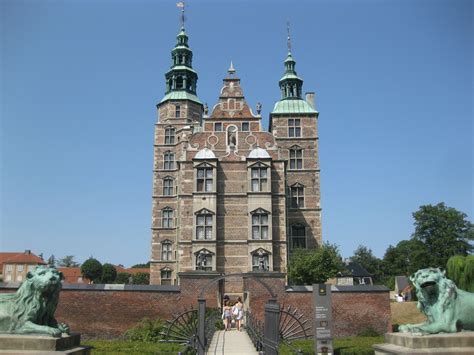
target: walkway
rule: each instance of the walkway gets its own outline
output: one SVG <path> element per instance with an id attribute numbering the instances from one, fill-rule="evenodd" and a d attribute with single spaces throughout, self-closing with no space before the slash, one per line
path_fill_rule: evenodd
<path id="1" fill-rule="evenodd" d="M 209 355 L 232 355 L 230 354 L 239 355 L 259 355 L 252 343 L 246 331 L 243 330 L 239 332 L 235 328 L 230 331 L 216 331 L 213 337 L 207 353 Z"/>

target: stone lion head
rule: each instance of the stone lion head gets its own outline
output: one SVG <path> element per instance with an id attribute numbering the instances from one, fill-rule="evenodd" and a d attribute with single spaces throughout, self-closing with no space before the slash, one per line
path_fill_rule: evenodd
<path id="1" fill-rule="evenodd" d="M 410 276 L 410 279 L 416 288 L 418 293 L 419 292 L 426 296 L 434 296 L 441 290 L 446 288 L 446 283 L 448 279 L 445 276 L 445 272 L 438 268 L 427 268 L 418 270 L 417 272 Z"/>

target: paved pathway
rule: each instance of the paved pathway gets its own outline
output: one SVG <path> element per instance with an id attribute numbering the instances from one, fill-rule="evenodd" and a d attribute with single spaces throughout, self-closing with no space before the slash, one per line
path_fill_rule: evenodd
<path id="1" fill-rule="evenodd" d="M 208 350 L 207 354 L 210 355 L 232 355 L 258 355 L 258 353 L 255 349 L 250 339 L 245 330 L 240 331 L 240 332 L 235 329 L 230 330 L 232 331 L 225 331 L 223 330 L 215 332 Z"/>

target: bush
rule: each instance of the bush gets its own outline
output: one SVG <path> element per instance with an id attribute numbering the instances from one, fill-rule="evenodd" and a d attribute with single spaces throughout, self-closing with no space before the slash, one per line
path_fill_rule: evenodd
<path id="1" fill-rule="evenodd" d="M 83 277 L 95 282 L 101 278 L 102 274 L 102 265 L 98 260 L 91 257 L 84 262 L 81 267 L 81 273 Z"/>
<path id="2" fill-rule="evenodd" d="M 132 275 L 132 282 L 133 284 L 148 285 L 150 281 L 150 274 L 145 272 L 139 272 L 137 273 Z"/>
<path id="3" fill-rule="evenodd" d="M 119 284 L 128 284 L 131 276 L 131 274 L 124 272 L 119 272 L 116 277 L 114 283 Z"/>
<path id="4" fill-rule="evenodd" d="M 128 340 L 133 341 L 154 342 L 158 342 L 162 337 L 161 332 L 164 331 L 164 321 L 160 319 L 151 320 L 147 318 L 143 318 L 135 327 L 124 332 L 124 337 Z"/>
<path id="5" fill-rule="evenodd" d="M 382 335 L 371 327 L 368 327 L 363 329 L 358 333 L 359 338 L 360 337 L 376 337 Z"/>
<path id="6" fill-rule="evenodd" d="M 102 274 L 101 279 L 102 283 L 107 283 L 105 284 L 113 283 L 115 280 L 117 276 L 117 272 L 115 266 L 109 263 L 104 263 L 102 269 Z"/>

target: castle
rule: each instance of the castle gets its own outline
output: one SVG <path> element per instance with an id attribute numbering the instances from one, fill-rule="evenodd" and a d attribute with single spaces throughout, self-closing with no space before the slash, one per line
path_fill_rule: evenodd
<path id="1" fill-rule="evenodd" d="M 165 75 L 166 89 L 165 95 L 157 105 L 158 119 L 155 125 L 154 148 L 151 265 L 151 284 L 178 284 L 182 275 L 204 273 L 285 273 L 294 248 L 314 248 L 322 243 L 317 118 L 313 92 L 302 96 L 303 81 L 295 71 L 295 62 L 289 45 L 287 58 L 284 62 L 284 73 L 279 82 L 281 97 L 270 114 L 268 132 L 262 126 L 261 106 L 257 105 L 255 112 L 247 105 L 240 81 L 231 62 L 216 104 L 210 109 L 199 100 L 196 90 L 198 74 L 192 67 L 193 56 L 183 24 L 171 53 L 171 67 Z"/>

